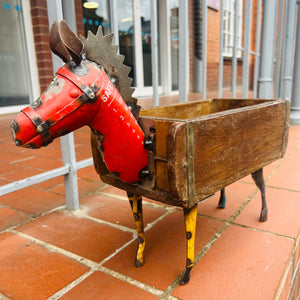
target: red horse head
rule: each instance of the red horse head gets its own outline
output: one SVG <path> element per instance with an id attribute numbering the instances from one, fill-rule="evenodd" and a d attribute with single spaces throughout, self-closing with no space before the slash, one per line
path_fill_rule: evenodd
<path id="1" fill-rule="evenodd" d="M 108 170 L 113 173 L 118 175 L 121 180 L 131 183 L 141 180 L 138 173 L 147 166 L 147 153 L 144 147 L 144 134 L 130 110 L 104 68 L 95 62 L 82 58 L 83 42 L 69 30 L 64 21 L 53 25 L 50 34 L 50 44 L 52 51 L 62 58 L 67 63 L 57 71 L 56 75 L 44 93 L 38 99 L 19 113 L 11 123 L 11 127 L 15 143 L 18 146 L 37 148 L 48 145 L 55 138 L 75 130 L 85 125 L 89 126 L 97 137 L 101 139 L 101 151 Z"/>

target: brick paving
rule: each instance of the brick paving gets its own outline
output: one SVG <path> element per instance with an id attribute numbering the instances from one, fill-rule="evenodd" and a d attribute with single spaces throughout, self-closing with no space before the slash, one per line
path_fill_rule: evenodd
<path id="1" fill-rule="evenodd" d="M 145 265 L 138 269 L 134 265 L 137 244 L 132 213 L 124 192 L 101 182 L 92 166 L 78 171 L 80 206 L 79 211 L 68 211 L 65 206 L 63 176 L 0 197 L 0 299 L 189 299 L 289 299 L 299 299 L 300 213 L 300 126 L 290 126 L 288 149 L 284 158 L 273 163 L 265 168 L 266 190 L 269 212 L 269 220 L 263 224 L 258 221 L 260 209 L 260 196 L 249 175 L 227 188 L 227 209 L 217 209 L 218 193 L 199 205 L 196 234 L 196 265 L 193 270 L 190 283 L 185 286 L 179 286 L 179 279 L 185 265 L 185 235 L 183 217 L 181 209 L 144 199 L 144 220 L 146 231 Z M 59 139 L 55 141 L 46 148 L 38 150 L 18 148 L 13 144 L 9 129 L 11 115 L 2 115 L 0 119 L 0 185 L 29 177 L 62 165 Z M 91 157 L 88 128 L 82 128 L 75 133 L 77 161 Z"/>

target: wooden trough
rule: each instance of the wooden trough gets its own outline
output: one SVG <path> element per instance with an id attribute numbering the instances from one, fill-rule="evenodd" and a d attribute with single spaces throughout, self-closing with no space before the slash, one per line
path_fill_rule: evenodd
<path id="1" fill-rule="evenodd" d="M 282 157 L 285 153 L 288 136 L 289 102 L 284 100 L 238 99 L 213 99 L 174 105 L 141 110 L 139 122 L 149 141 L 154 140 L 148 152 L 148 167 L 153 177 L 140 184 L 129 184 L 121 181 L 107 170 L 97 151 L 97 147 L 93 147 L 95 166 L 103 181 L 122 189 L 165 203 L 186 208 L 190 208 L 202 200 L 230 184 Z"/>

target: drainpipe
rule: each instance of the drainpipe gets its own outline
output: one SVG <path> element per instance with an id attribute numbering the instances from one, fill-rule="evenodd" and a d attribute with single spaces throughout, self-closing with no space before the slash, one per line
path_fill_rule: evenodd
<path id="1" fill-rule="evenodd" d="M 258 98 L 268 99 L 272 98 L 273 87 L 272 83 L 273 79 L 273 67 L 274 47 L 275 32 L 274 21 L 276 17 L 276 7 L 273 0 L 263 0 L 263 18 L 262 23 L 261 46 L 261 54 L 259 74 L 258 85 Z"/>
<path id="2" fill-rule="evenodd" d="M 300 78 L 300 0 L 297 1 L 298 9 L 297 25 L 296 34 L 296 41 L 294 59 L 293 81 L 292 92 L 291 102 L 290 123 L 294 125 L 300 125 L 300 84 L 299 86 Z"/>
<path id="3" fill-rule="evenodd" d="M 280 97 L 284 99 L 290 99 L 291 94 L 292 80 L 292 76 L 293 72 L 292 68 L 293 62 L 293 55 L 295 26 L 296 10 L 296 0 L 287 0 L 285 10 L 286 10 L 285 17 L 284 36 L 283 47 L 282 70 L 280 90 Z"/>
<path id="4" fill-rule="evenodd" d="M 194 52 L 194 92 L 199 93 L 202 91 L 201 80 L 201 76 L 203 67 L 202 60 L 202 30 L 201 21 L 202 9 L 201 0 L 194 0 L 194 41 L 195 45 Z"/>

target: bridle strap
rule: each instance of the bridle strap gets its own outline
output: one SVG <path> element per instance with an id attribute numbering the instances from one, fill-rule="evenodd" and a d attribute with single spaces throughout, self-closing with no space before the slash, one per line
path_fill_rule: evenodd
<path id="1" fill-rule="evenodd" d="M 22 112 L 32 121 L 35 126 L 38 133 L 42 135 L 43 139 L 47 142 L 53 138 L 50 136 L 49 129 L 50 127 L 56 124 L 61 120 L 76 110 L 84 104 L 88 102 L 94 103 L 97 99 L 96 95 L 100 87 L 96 85 L 97 78 L 94 83 L 91 84 L 91 86 L 87 86 L 80 78 L 70 71 L 63 68 L 60 68 L 57 73 L 57 74 L 62 76 L 69 80 L 80 89 L 83 93 L 78 97 L 70 102 L 61 109 L 51 116 L 51 117 L 44 121 L 42 119 L 36 112 L 35 109 L 29 106 L 23 109 Z"/>

